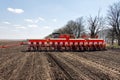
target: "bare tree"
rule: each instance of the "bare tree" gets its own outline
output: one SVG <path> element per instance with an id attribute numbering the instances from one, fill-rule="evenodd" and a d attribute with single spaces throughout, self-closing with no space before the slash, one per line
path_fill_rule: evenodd
<path id="1" fill-rule="evenodd" d="M 56 32 L 64 34 L 71 34 L 75 35 L 76 38 L 80 37 L 81 33 L 84 32 L 84 25 L 83 24 L 84 22 L 82 17 L 79 18 L 75 21 L 72 20 L 68 21 L 68 23 L 63 27 L 53 32 Z"/>
<path id="2" fill-rule="evenodd" d="M 108 30 L 107 28 L 108 32 L 106 38 L 107 38 L 112 41 L 111 42 L 112 46 L 114 43 L 114 41 L 116 38 L 115 32 L 113 28 L 109 28 Z"/>
<path id="3" fill-rule="evenodd" d="M 95 38 L 95 37 L 100 31 L 100 29 L 101 31 L 104 25 L 104 21 L 103 17 L 100 17 L 98 13 L 98 16 L 92 17 L 90 16 L 88 19 L 88 27 L 89 25 L 90 34 L 91 38 Z"/>
<path id="4" fill-rule="evenodd" d="M 65 25 L 64 31 L 68 34 L 74 34 L 75 36 L 74 32 L 76 28 L 76 22 L 72 20 L 71 21 L 67 21 L 69 22 Z"/>
<path id="5" fill-rule="evenodd" d="M 56 33 L 65 34 L 64 27 L 62 27 L 62 28 L 54 30 L 53 34 L 54 33 Z"/>
<path id="6" fill-rule="evenodd" d="M 85 29 L 84 28 L 84 22 L 83 17 L 81 17 L 76 20 L 76 25 L 75 32 L 74 32 L 77 38 L 81 36 L 81 33 L 83 33 Z"/>
<path id="7" fill-rule="evenodd" d="M 118 40 L 118 45 L 120 45 L 120 2 L 116 3 L 115 3 L 109 7 L 108 14 L 108 20 L 109 24 L 114 30 L 116 36 Z"/>

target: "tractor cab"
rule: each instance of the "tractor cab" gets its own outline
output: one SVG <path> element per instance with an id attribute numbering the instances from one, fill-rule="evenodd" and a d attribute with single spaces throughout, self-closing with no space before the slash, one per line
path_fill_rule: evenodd
<path id="1" fill-rule="evenodd" d="M 61 38 L 72 39 L 70 38 L 74 39 L 76 37 L 72 34 L 63 34 L 57 33 L 53 33 L 52 36 L 52 38 Z"/>
<path id="2" fill-rule="evenodd" d="M 60 34 L 61 33 L 52 33 L 52 37 L 50 38 L 59 38 Z"/>

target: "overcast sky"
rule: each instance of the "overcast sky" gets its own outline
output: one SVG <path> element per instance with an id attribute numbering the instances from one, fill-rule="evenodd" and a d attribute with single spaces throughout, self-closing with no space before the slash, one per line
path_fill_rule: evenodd
<path id="1" fill-rule="evenodd" d="M 75 19 L 80 17 L 82 16 L 85 18 L 90 16 L 88 15 L 96 16 L 99 10 L 101 11 L 101 15 L 106 16 L 107 10 L 109 6 L 115 2 L 120 1 L 118 0 L 0 0 L 0 39 L 19 39 L 38 38 L 43 38 L 47 35 L 53 32 L 54 30 L 59 28 L 63 26 L 70 20 L 75 20 Z"/>

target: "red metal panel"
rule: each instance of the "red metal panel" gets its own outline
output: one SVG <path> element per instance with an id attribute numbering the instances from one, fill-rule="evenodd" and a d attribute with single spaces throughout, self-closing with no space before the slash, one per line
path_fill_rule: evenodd
<path id="1" fill-rule="evenodd" d="M 31 39 L 27 41 L 31 42 L 46 42 L 48 40 L 44 39 Z"/>

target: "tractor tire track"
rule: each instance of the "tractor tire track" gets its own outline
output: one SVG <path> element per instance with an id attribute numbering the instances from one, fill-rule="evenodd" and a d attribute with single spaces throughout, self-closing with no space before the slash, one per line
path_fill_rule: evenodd
<path id="1" fill-rule="evenodd" d="M 66 65 L 72 69 L 71 70 L 73 69 L 74 73 L 75 71 L 77 76 L 78 75 L 80 77 L 82 78 L 80 79 L 87 80 L 93 80 L 93 79 L 97 80 L 101 80 L 101 77 L 96 74 L 96 73 L 91 71 L 90 69 L 92 69 L 92 70 L 95 68 L 91 68 L 87 66 L 86 65 L 79 62 L 75 59 L 73 59 L 70 57 L 68 58 L 67 56 L 69 55 L 65 56 L 65 54 L 52 54 L 56 57 L 58 57 L 56 58 L 60 60 L 58 61 L 64 62 L 64 65 Z M 103 75 L 101 76 L 107 76 L 105 75 L 101 74 Z M 100 72 L 99 74 L 101 75 Z M 68 66 L 68 65 L 69 65 L 70 66 Z M 95 71 L 96 70 L 94 70 L 94 71 Z M 78 79 L 77 78 L 77 80 L 78 80 Z"/>
<path id="2" fill-rule="evenodd" d="M 41 52 L 36 52 L 35 55 L 35 71 L 34 69 L 35 75 L 35 80 L 52 80 L 50 75 L 51 71 L 49 65 L 49 61 L 48 63 L 47 57 L 44 52 L 43 54 L 42 52 L 40 53 Z"/>
<path id="3" fill-rule="evenodd" d="M 101 56 L 100 53 L 94 53 L 94 54 L 90 52 L 86 52 L 84 53 L 72 53 L 75 54 L 84 58 L 92 61 L 105 66 L 120 72 L 120 63 L 117 63 L 116 61 L 112 61 L 114 60 L 110 58 L 114 56 L 108 57 L 106 57 L 106 55 Z M 98 54 L 100 55 L 97 55 Z M 119 59 L 118 58 L 118 60 L 119 60 Z"/>
<path id="4" fill-rule="evenodd" d="M 11 58 L 13 59 L 8 60 L 1 65 L 0 66 L 0 76 L 6 79 L 7 80 L 8 80 L 11 75 L 16 67 L 16 66 L 19 61 L 19 60 L 22 56 L 22 54 L 21 54 L 17 55 L 18 56 Z"/>
<path id="5" fill-rule="evenodd" d="M 63 68 L 65 67 L 61 67 L 63 66 L 50 54 L 46 52 L 46 56 L 48 57 L 48 60 L 51 65 L 52 75 L 51 73 L 52 80 L 74 80 L 74 78 Z"/>
<path id="6" fill-rule="evenodd" d="M 83 63 L 87 65 L 91 66 L 102 71 L 103 73 L 107 74 L 116 79 L 119 79 L 120 77 L 120 72 L 112 69 L 103 65 L 97 63 L 86 59 L 82 57 L 72 54 L 68 53 L 65 53 L 65 54 L 74 59 L 76 59 L 82 63 Z"/>
<path id="7" fill-rule="evenodd" d="M 33 58 L 32 56 L 33 56 L 32 52 L 30 53 L 29 51 L 28 56 L 25 62 L 22 66 L 21 70 L 19 71 L 19 75 L 17 75 L 16 79 L 19 80 L 28 80 L 31 74 L 32 69 L 31 71 L 32 67 L 32 64 L 34 63 L 31 63 Z"/>
<path id="8" fill-rule="evenodd" d="M 14 70 L 12 74 L 8 80 L 17 80 L 17 75 L 18 77 L 19 73 L 22 69 L 26 62 L 28 57 L 29 57 L 29 54 L 27 53 L 22 56 L 24 57 L 20 57 L 22 58 L 18 61 L 20 61 L 16 66 L 18 67 L 15 69 Z"/>
<path id="9" fill-rule="evenodd" d="M 72 64 L 71 64 L 68 62 L 63 58 L 62 58 L 56 54 L 60 54 L 58 53 L 52 53 L 54 54 L 50 53 L 53 58 L 54 56 L 55 61 L 57 61 L 64 69 L 72 78 L 72 80 L 93 80 L 86 75 L 81 74 L 79 71 L 76 67 L 77 66 L 75 66 Z"/>
<path id="10" fill-rule="evenodd" d="M 29 74 L 29 78 L 28 76 L 27 80 L 34 80 L 34 76 L 35 72 L 34 73 L 35 63 L 35 52 L 32 52 L 34 53 L 30 53 L 32 54 L 31 63 L 31 67 L 29 71 L 30 71 Z"/>
<path id="11" fill-rule="evenodd" d="M 34 54 L 36 55 L 35 58 L 36 59 L 35 62 L 35 70 L 34 68 L 35 75 L 35 80 L 43 80 L 43 77 L 42 77 L 44 69 L 42 67 L 42 58 L 41 60 L 42 55 L 39 55 L 39 53 Z"/>
<path id="12" fill-rule="evenodd" d="M 120 61 L 119 58 L 120 58 L 120 55 L 115 55 L 116 53 L 119 53 L 114 51 L 114 52 L 111 52 L 111 51 L 105 51 L 105 52 L 97 51 L 97 52 L 86 52 L 88 54 L 109 60 L 109 61 L 113 61 L 117 63 L 120 64 Z M 119 54 L 120 54 L 120 53 Z M 114 54 L 114 55 L 113 55 Z"/>

